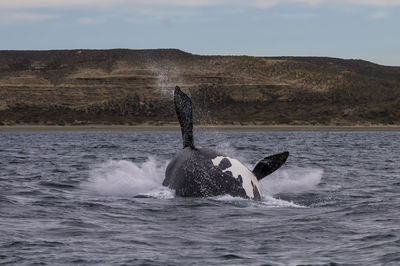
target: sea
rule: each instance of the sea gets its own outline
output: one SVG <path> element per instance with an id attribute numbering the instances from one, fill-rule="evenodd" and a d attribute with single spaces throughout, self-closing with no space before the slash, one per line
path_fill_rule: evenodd
<path id="1" fill-rule="evenodd" d="M 0 132 L 0 265 L 400 265 L 400 132 L 226 132 L 200 131 L 195 133 L 195 146 L 219 150 L 231 157 L 238 159 L 250 169 L 263 157 L 288 150 L 291 154 L 284 166 L 261 181 L 263 201 L 256 201 L 224 195 L 208 198 L 183 198 L 175 195 L 174 191 L 162 186 L 167 164 L 183 146 L 179 131 L 48 131 Z"/>

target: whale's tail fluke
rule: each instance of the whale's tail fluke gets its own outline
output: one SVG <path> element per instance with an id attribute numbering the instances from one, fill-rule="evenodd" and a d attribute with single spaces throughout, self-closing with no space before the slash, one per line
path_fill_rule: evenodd
<path id="1" fill-rule="evenodd" d="M 181 128 L 182 135 L 183 141 L 183 147 L 185 148 L 187 147 L 194 148 L 193 131 L 192 108 L 192 102 L 188 96 L 180 90 L 180 88 L 176 85 L 174 93 L 174 100 L 175 108 L 177 115 Z"/>
<path id="2" fill-rule="evenodd" d="M 259 180 L 272 173 L 281 167 L 286 161 L 289 155 L 289 152 L 285 151 L 285 152 L 266 157 L 257 163 L 257 164 L 253 170 L 253 173 L 257 178 Z"/>

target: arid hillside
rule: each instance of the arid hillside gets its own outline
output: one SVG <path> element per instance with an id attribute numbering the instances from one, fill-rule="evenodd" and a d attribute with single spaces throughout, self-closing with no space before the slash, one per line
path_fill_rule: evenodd
<path id="1" fill-rule="evenodd" d="M 172 49 L 162 50 L 67 50 L 45 51 L 0 51 L 0 124 L 131 124 L 144 123 L 159 124 L 176 122 L 172 101 L 172 90 L 177 84 L 191 95 L 195 105 L 195 118 L 199 124 L 240 124 L 274 125 L 278 124 L 307 125 L 368 125 L 373 124 L 400 125 L 400 67 L 387 67 L 360 60 L 349 60 L 315 57 L 273 57 L 223 56 L 199 56 Z"/>

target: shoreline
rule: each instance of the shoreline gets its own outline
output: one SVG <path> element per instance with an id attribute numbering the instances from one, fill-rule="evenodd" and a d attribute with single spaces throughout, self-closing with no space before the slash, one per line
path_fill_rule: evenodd
<path id="1" fill-rule="evenodd" d="M 319 132 L 317 131 L 328 132 L 330 131 L 335 132 L 362 131 L 387 131 L 400 132 L 400 126 L 325 126 L 277 125 L 262 126 L 250 125 L 203 125 L 199 126 L 195 126 L 193 130 L 200 131 L 246 132 L 287 132 L 294 131 Z M 0 132 L 13 132 L 46 131 L 125 131 L 129 132 L 152 131 L 179 131 L 180 129 L 179 125 L 147 125 L 142 125 L 83 125 L 75 126 L 67 125 L 63 126 L 51 125 L 26 125 L 0 126 Z"/>

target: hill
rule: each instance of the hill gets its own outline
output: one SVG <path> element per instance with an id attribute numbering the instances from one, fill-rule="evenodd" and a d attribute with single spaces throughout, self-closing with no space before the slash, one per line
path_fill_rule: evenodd
<path id="1" fill-rule="evenodd" d="M 172 91 L 176 84 L 192 95 L 196 110 L 195 118 L 199 124 L 230 124 L 234 123 L 268 125 L 285 124 L 300 125 L 400 125 L 400 67 L 383 66 L 360 60 L 349 60 L 321 57 L 260 57 L 238 56 L 200 56 L 173 49 L 145 50 L 63 50 L 41 51 L 0 51 L 0 124 L 126 124 L 147 123 L 158 124 L 176 122 L 172 101 Z"/>

